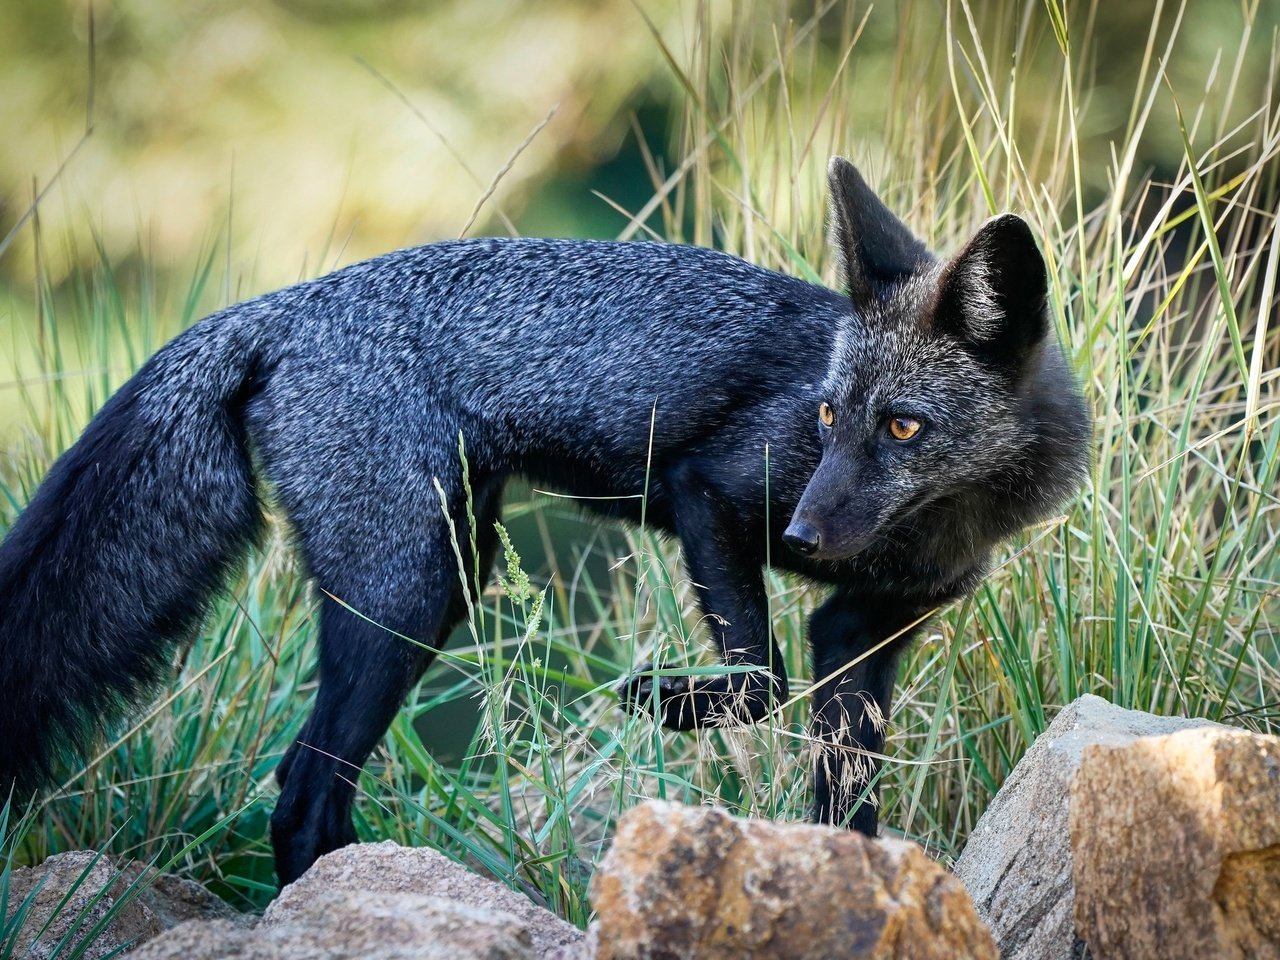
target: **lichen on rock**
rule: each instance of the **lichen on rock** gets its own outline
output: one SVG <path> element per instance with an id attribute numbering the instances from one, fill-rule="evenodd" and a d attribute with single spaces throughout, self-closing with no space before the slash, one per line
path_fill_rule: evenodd
<path id="1" fill-rule="evenodd" d="M 977 917 L 961 884 L 913 842 L 871 839 L 850 831 L 804 824 L 784 824 L 734 818 L 720 809 L 647 802 L 626 813 L 619 824 L 615 841 L 592 882 L 592 902 L 599 916 L 594 928 L 599 960 L 646 958 L 850 958 L 996 958 L 993 939 Z"/>

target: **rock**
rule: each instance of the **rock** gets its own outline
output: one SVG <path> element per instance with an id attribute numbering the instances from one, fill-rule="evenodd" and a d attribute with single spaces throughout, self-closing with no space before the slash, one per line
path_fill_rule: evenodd
<path id="1" fill-rule="evenodd" d="M 1086 747 L 1096 744 L 1125 745 L 1140 737 L 1211 725 L 1208 721 L 1161 717 L 1120 708 L 1098 697 L 1086 695 L 1066 706 L 1022 758 L 974 829 L 954 870 L 969 892 L 980 917 L 990 926 L 1005 960 L 1065 960 L 1079 956 L 1073 917 L 1072 855 L 1068 822 L 1070 789 Z"/>
<path id="2" fill-rule="evenodd" d="M 1280 958 L 1280 739 L 1227 728 L 1209 728 L 1087 749 L 1072 788 L 1070 821 L 1077 929 L 1094 956 L 1110 958 Z"/>
<path id="3" fill-rule="evenodd" d="M 962 885 L 914 844 L 895 840 L 873 840 L 852 832 L 819 826 L 736 819 L 719 809 L 648 802 L 628 812 L 620 821 L 615 841 L 592 882 L 592 903 L 599 917 L 592 929 L 599 960 L 631 958 L 832 958 L 997 958 L 993 938 L 977 918 Z"/>
<path id="4" fill-rule="evenodd" d="M 387 960 L 575 960 L 583 949 L 583 933 L 513 890 L 474 874 L 432 850 L 404 848 L 389 842 L 348 846 L 323 857 L 296 882 L 287 886 L 270 906 L 255 931 L 243 931 L 223 924 L 191 923 L 179 927 L 153 941 L 136 954 L 137 960 L 214 960 L 225 956 L 250 960 L 327 960 L 352 957 Z"/>
<path id="5" fill-rule="evenodd" d="M 402 847 L 389 840 L 380 843 L 351 845 L 321 857 L 301 878 L 285 888 L 264 914 L 264 925 L 287 923 L 322 891 L 334 890 L 379 893 L 405 893 L 438 898 L 488 911 L 500 911 L 518 919 L 528 926 L 537 955 L 544 956 L 579 943 L 584 933 L 518 893 L 496 882 L 481 877 L 430 849 Z"/>
<path id="6" fill-rule="evenodd" d="M 11 877 L 6 921 L 10 920 L 33 890 L 32 903 L 13 944 L 12 955 L 41 959 L 55 954 L 67 956 L 124 897 L 127 889 L 145 873 L 147 886 L 117 908 L 110 922 L 80 955 L 88 960 L 98 960 L 130 944 L 141 943 L 186 920 L 219 918 L 231 928 L 249 921 L 196 882 L 161 874 L 131 860 L 115 865 L 110 858 L 86 850 L 55 855 L 38 866 L 14 871 Z M 76 929 L 60 952 L 57 945 Z"/>
<path id="7" fill-rule="evenodd" d="M 342 960 L 356 956 L 365 960 L 537 960 L 529 926 L 511 914 L 428 896 L 403 893 L 336 890 L 316 891 L 304 901 L 298 899 L 287 912 L 287 919 L 264 922 L 255 930 L 246 930 L 224 923 L 190 923 L 177 927 L 131 955 L 131 960 L 219 960 L 224 957 L 245 960 Z"/>

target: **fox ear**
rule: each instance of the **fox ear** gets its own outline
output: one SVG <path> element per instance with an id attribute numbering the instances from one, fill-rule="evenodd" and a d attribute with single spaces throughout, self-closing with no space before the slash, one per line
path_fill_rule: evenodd
<path id="1" fill-rule="evenodd" d="M 935 327 L 983 347 L 995 360 L 1019 362 L 1048 332 L 1048 319 L 1046 305 L 1047 269 L 1028 224 L 1017 215 L 1007 214 L 989 220 L 942 273 L 934 315 Z"/>
<path id="2" fill-rule="evenodd" d="M 885 287 L 913 273 L 932 258 L 926 248 L 896 216 L 884 205 L 849 161 L 839 156 L 830 158 L 828 176 L 836 239 L 850 296 L 856 306 L 861 307 L 873 302 Z"/>

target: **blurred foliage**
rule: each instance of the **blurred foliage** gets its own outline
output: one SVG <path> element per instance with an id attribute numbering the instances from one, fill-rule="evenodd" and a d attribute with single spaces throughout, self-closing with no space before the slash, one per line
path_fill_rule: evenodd
<path id="1" fill-rule="evenodd" d="M 49 234 L 68 224 L 91 225 L 114 261 L 144 249 L 147 259 L 161 268 L 185 261 L 219 226 L 231 225 L 232 242 L 272 284 L 327 267 L 350 234 L 344 260 L 458 233 L 499 170 L 554 107 L 555 114 L 508 174 L 490 216 L 554 169 L 588 169 L 611 156 L 627 132 L 630 106 L 661 67 L 660 55 L 631 7 L 624 3 L 560 2 L 400 3 L 108 0 L 6 0 L 0 39 L 0 123 L 25 135 L 9 139 L 0 161 L 0 230 L 8 230 L 91 125 L 92 133 L 41 214 Z M 0 263 L 6 277 L 31 276 L 31 257 L 9 256 Z M 650 14 L 663 24 L 675 10 L 675 3 L 651 3 Z M 57 279 L 71 266 L 55 260 L 45 264 Z"/>
<path id="2" fill-rule="evenodd" d="M 773 5 L 685 0 L 480 0 L 414 3 L 403 0 L 5 0 L 0 25 L 0 126 L 13 132 L 0 155 L 0 236 L 8 233 L 74 150 L 75 155 L 39 210 L 46 234 L 92 231 L 92 242 L 44 250 L 43 273 L 55 283 L 102 253 L 117 266 L 139 255 L 158 271 L 188 263 L 217 234 L 230 233 L 236 294 L 243 295 L 392 248 L 457 235 L 520 146 L 554 108 L 554 115 L 507 171 L 470 232 L 526 232 L 609 236 L 627 224 L 593 189 L 628 208 L 651 193 L 637 133 L 659 167 L 668 167 L 676 108 L 685 94 L 673 80 L 664 51 L 682 59 L 705 39 L 751 36 L 756 50 L 723 50 L 723 58 L 770 59 L 796 23 L 823 9 L 811 63 L 798 70 L 788 97 L 799 108 L 816 109 L 827 95 L 841 98 L 854 127 L 836 131 L 831 146 L 865 161 L 924 116 L 949 124 L 943 1 L 795 3 L 784 18 Z M 1164 3 L 1075 3 L 1072 24 L 1097 39 L 1077 71 L 1091 101 L 1080 133 L 1085 182 L 1102 192 L 1110 144 L 1124 136 L 1150 25 Z M 1018 19 L 1023 83 L 1014 119 L 1023 143 L 1046 143 L 1064 90 L 1052 36 L 1031 26 L 1048 16 L 1040 1 L 977 4 L 975 27 L 993 74 L 1007 75 L 1012 63 L 1009 32 L 999 27 Z M 1232 0 L 1198 0 L 1188 6 L 1169 68 L 1170 88 L 1198 104 L 1210 65 L 1220 57 L 1215 86 L 1239 85 L 1239 103 L 1257 103 L 1256 89 L 1271 81 L 1274 57 L 1232 62 L 1243 16 Z M 1161 98 L 1137 167 L 1171 171 L 1182 155 L 1170 100 Z M 885 116 L 897 84 L 920 79 L 919 65 L 898 62 L 902 49 L 936 61 L 936 82 L 915 90 L 918 116 Z M 35 270 L 30 229 L 0 261 L 0 279 L 28 287 Z M 862 28 L 836 89 L 797 82 L 832 75 L 851 22 Z M 1258 5 L 1254 32 L 1268 37 L 1280 22 L 1280 3 Z M 724 93 L 724 73 L 715 62 L 704 64 L 709 97 Z M 1208 117 L 1218 130 L 1242 117 Z M 1166 32 L 1178 19 L 1165 10 Z"/>

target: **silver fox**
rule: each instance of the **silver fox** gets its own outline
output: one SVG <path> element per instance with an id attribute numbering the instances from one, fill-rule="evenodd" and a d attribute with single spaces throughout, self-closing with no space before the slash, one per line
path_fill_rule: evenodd
<path id="1" fill-rule="evenodd" d="M 231 307 L 203 320 L 162 348 L 117 392 L 54 466 L 0 547 L 0 785 L 35 790 L 68 754 L 85 750 L 110 720 L 165 678 L 175 645 L 188 638 L 263 526 L 255 461 L 291 523 L 320 599 L 319 693 L 301 735 L 281 763 L 272 834 L 280 883 L 296 879 L 319 855 L 353 841 L 351 768 L 364 763 L 432 655 L 387 630 L 436 646 L 466 612 L 447 522 L 468 529 L 458 435 L 465 437 L 478 542 L 465 544 L 465 568 L 487 575 L 494 556 L 500 491 L 517 474 L 580 496 L 612 517 L 638 519 L 637 494 L 647 488 L 646 521 L 674 534 L 725 663 L 756 668 L 697 680 L 639 671 L 621 687 L 622 702 L 675 728 L 761 721 L 789 692 L 769 620 L 762 571 L 766 559 L 834 590 L 809 621 L 814 665 L 815 819 L 876 833 L 875 771 L 900 654 L 930 609 L 974 590 L 1001 540 L 1058 510 L 1088 474 L 1091 419 L 1048 320 L 1045 265 L 1027 224 L 1011 214 L 988 221 L 952 260 L 938 261 L 881 202 L 850 163 L 836 157 L 829 168 L 835 236 L 849 291 L 841 294 L 711 250 L 673 244 L 507 239 L 452 241 L 397 252 Z"/>

